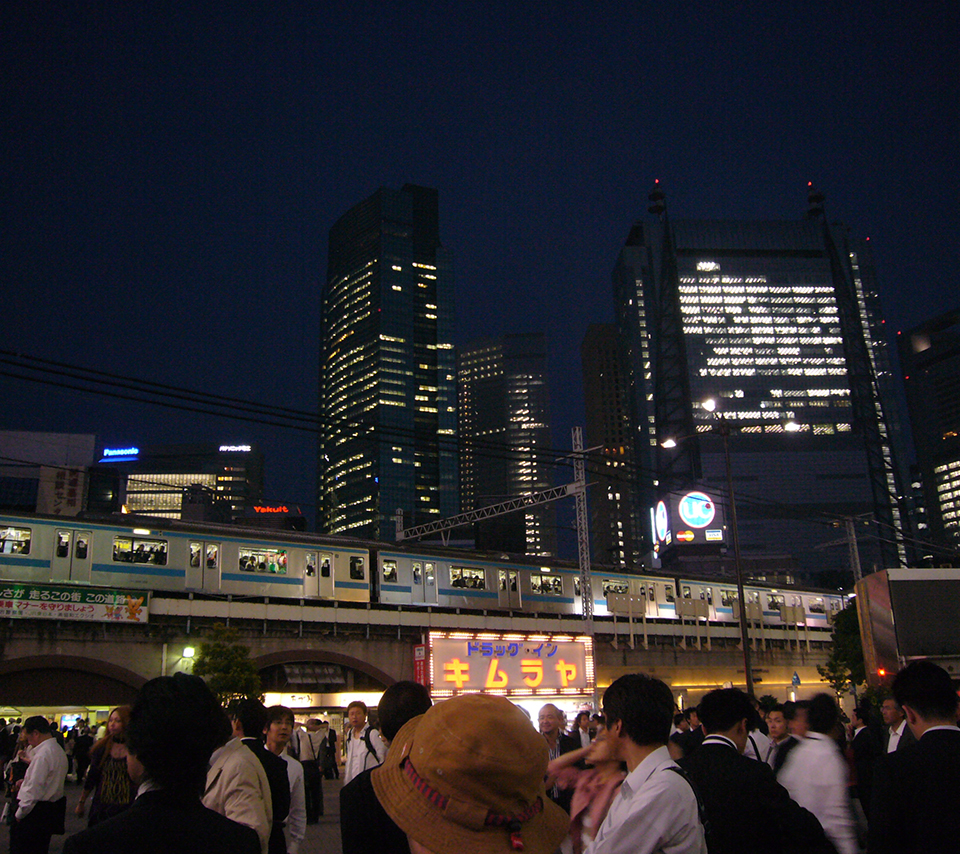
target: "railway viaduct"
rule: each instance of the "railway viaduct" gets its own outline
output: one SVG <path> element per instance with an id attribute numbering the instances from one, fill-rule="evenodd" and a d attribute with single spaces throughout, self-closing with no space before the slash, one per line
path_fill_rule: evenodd
<path id="1" fill-rule="evenodd" d="M 234 627 L 263 675 L 280 666 L 333 665 L 343 676 L 342 691 L 377 691 L 397 680 L 414 677 L 414 648 L 429 630 L 580 635 L 586 624 L 578 617 L 546 615 L 539 617 L 501 612 L 473 612 L 444 609 L 416 609 L 364 604 L 322 603 L 156 595 L 150 601 L 148 622 L 141 625 L 10 619 L 0 621 L 0 704 L 31 707 L 108 706 L 131 701 L 145 680 L 191 668 L 192 662 L 183 656 L 184 648 L 197 645 L 217 622 Z M 598 689 L 624 673 L 642 671 L 662 677 L 689 704 L 714 687 L 745 684 L 737 626 L 643 622 L 603 617 L 594 621 L 595 659 Z M 794 674 L 800 676 L 802 697 L 824 688 L 815 668 L 827 659 L 830 633 L 754 627 L 752 663 L 757 693 L 788 699 Z"/>

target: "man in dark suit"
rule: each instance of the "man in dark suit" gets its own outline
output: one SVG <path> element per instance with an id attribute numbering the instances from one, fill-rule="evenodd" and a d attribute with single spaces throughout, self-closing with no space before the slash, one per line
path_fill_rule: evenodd
<path id="1" fill-rule="evenodd" d="M 208 763 L 215 746 L 228 738 L 230 726 L 223 711 L 200 677 L 178 673 L 171 677 L 161 677 L 145 683 L 133 708 L 127 731 L 128 767 L 141 786 L 139 795 L 131 807 L 116 817 L 104 821 L 67 839 L 62 850 L 67 854 L 169 854 L 260 854 L 260 843 L 256 832 L 204 807 L 200 799 L 204 788 Z"/>
<path id="2" fill-rule="evenodd" d="M 233 728 L 233 735 L 239 738 L 257 757 L 264 769 L 269 783 L 273 810 L 273 820 L 269 841 L 268 854 L 286 854 L 286 842 L 283 830 L 284 823 L 289 813 L 291 796 L 286 764 L 283 759 L 267 750 L 262 740 L 262 734 L 268 723 L 268 714 L 265 706 L 257 699 L 241 699 L 230 704 L 228 712 Z"/>
<path id="3" fill-rule="evenodd" d="M 809 701 L 788 702 L 784 704 L 783 712 L 789 734 L 789 737 L 779 744 L 773 762 L 773 770 L 776 776 L 783 767 L 790 751 L 794 749 L 806 735 L 808 728 L 808 719 Z"/>
<path id="4" fill-rule="evenodd" d="M 556 758 L 565 753 L 580 749 L 580 742 L 579 738 L 566 735 L 564 731 L 563 717 L 558 707 L 550 702 L 541 708 L 538 716 L 539 730 L 546 740 L 551 760 Z M 573 788 L 563 789 L 554 783 L 547 788 L 547 796 L 569 813 L 573 794 Z"/>
<path id="5" fill-rule="evenodd" d="M 905 713 L 908 727 L 918 740 L 916 744 L 885 755 L 879 761 L 873 790 L 869 834 L 869 854 L 905 854 L 955 850 L 960 834 L 960 730 L 957 726 L 957 692 L 948 673 L 931 661 L 915 661 L 898 673 L 893 682 L 894 697 Z"/>
<path id="6" fill-rule="evenodd" d="M 853 738 L 851 744 L 857 782 L 853 796 L 859 799 L 864 815 L 869 819 L 875 764 L 882 751 L 880 734 L 873 725 L 873 709 L 869 703 L 863 702 L 853 710 L 851 721 L 853 732 Z"/>
<path id="7" fill-rule="evenodd" d="M 710 828 L 708 843 L 711 851 L 730 852 L 745 851 L 768 852 L 825 853 L 833 851 L 816 816 L 798 805 L 776 780 L 768 764 L 743 757 L 753 712 L 749 697 L 737 689 L 722 689 L 709 692 L 698 706 L 700 719 L 707 734 L 695 752 L 679 761 L 702 796 Z"/>
<path id="8" fill-rule="evenodd" d="M 399 828 L 387 814 L 377 798 L 371 782 L 372 768 L 361 772 L 340 790 L 340 819 L 342 854 L 409 854 L 410 850 L 406 833 Z M 378 705 L 381 738 L 388 745 L 406 722 L 428 711 L 432 704 L 427 688 L 417 682 L 401 681 L 387 687 Z"/>
<path id="9" fill-rule="evenodd" d="M 883 746 L 883 753 L 889 753 L 904 748 L 916 742 L 916 738 L 906 723 L 904 711 L 895 698 L 891 697 L 884 700 L 881 705 L 881 715 L 885 726 Z"/>

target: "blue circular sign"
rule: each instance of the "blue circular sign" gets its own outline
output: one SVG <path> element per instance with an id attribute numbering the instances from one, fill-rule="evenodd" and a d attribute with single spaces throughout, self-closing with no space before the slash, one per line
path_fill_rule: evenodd
<path id="1" fill-rule="evenodd" d="M 690 492 L 679 501 L 678 510 L 681 519 L 689 526 L 695 528 L 704 528 L 713 522 L 716 514 L 715 504 L 711 498 L 702 492 Z"/>
<path id="2" fill-rule="evenodd" d="M 668 532 L 668 515 L 666 506 L 664 502 L 660 501 L 657 505 L 655 511 L 655 530 L 658 541 L 666 541 Z"/>

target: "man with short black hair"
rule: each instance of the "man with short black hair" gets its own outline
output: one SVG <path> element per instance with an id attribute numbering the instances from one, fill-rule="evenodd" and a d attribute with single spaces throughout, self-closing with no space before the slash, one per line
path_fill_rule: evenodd
<path id="1" fill-rule="evenodd" d="M 839 710 L 833 697 L 827 694 L 818 694 L 810 701 L 807 717 L 809 728 L 806 736 L 790 754 L 777 779 L 787 789 L 793 799 L 816 815 L 828 837 L 841 854 L 857 854 L 859 849 L 848 791 L 848 767 L 831 734 L 839 719 Z"/>
<path id="2" fill-rule="evenodd" d="M 594 854 L 707 854 L 704 832 L 699 816 L 697 798 L 691 785 L 679 772 L 666 747 L 671 728 L 674 700 L 669 688 L 661 681 L 644 674 L 629 674 L 619 678 L 605 690 L 603 698 L 603 712 L 614 758 L 627 762 L 628 773 L 612 802 L 591 849 Z"/>
<path id="3" fill-rule="evenodd" d="M 340 819 L 342 854 L 410 854 L 406 835 L 388 816 L 373 790 L 371 776 L 374 769 L 367 769 L 359 774 L 340 790 Z M 426 687 L 416 682 L 403 680 L 395 683 L 385 690 L 378 705 L 378 714 L 384 741 L 388 747 L 401 728 L 409 721 L 431 709 L 432 701 Z"/>
<path id="4" fill-rule="evenodd" d="M 66 802 L 64 795 L 64 784 L 67 768 L 67 759 L 54 734 L 57 729 L 41 716 L 31 716 L 24 722 L 23 727 L 29 747 L 29 763 L 17 795 L 17 806 L 10 832 L 10 854 L 46 854 L 53 834 L 63 834 Z"/>
<path id="5" fill-rule="evenodd" d="M 801 854 L 833 851 L 819 822 L 813 814 L 799 806 L 777 782 L 769 765 L 746 757 L 744 752 L 754 711 L 747 695 L 736 688 L 711 691 L 700 701 L 700 717 L 707 736 L 692 756 L 680 760 L 679 764 L 687 771 L 702 795 L 711 829 L 709 840 L 711 848 L 723 852 L 795 852 Z"/>
<path id="6" fill-rule="evenodd" d="M 885 728 L 884 735 L 884 753 L 891 753 L 915 743 L 916 739 L 907 725 L 904 712 L 895 697 L 888 697 L 881 702 L 881 714 Z"/>
<path id="7" fill-rule="evenodd" d="M 264 730 L 265 746 L 268 751 L 280 757 L 286 764 L 290 793 L 290 808 L 283 828 L 286 841 L 286 854 L 297 854 L 305 835 L 306 819 L 304 782 L 302 765 L 286 751 L 294 727 L 294 716 L 292 710 L 282 705 L 276 705 L 267 709 L 267 720 Z"/>
<path id="8" fill-rule="evenodd" d="M 347 716 L 350 727 L 346 733 L 347 753 L 344 771 L 342 777 L 344 786 L 364 770 L 368 770 L 382 763 L 386 756 L 386 748 L 377 730 L 372 728 L 367 722 L 367 708 L 364 702 L 357 700 L 350 703 L 347 708 Z"/>
<path id="9" fill-rule="evenodd" d="M 932 662 L 923 660 L 912 663 L 898 673 L 893 682 L 895 700 L 903 709 L 909 729 L 918 740 L 916 744 L 881 757 L 878 764 L 873 793 L 869 832 L 869 854 L 911 854 L 954 850 L 960 835 L 960 729 L 957 725 L 958 698 L 955 686 L 946 671 Z"/>
<path id="10" fill-rule="evenodd" d="M 266 749 L 263 739 L 269 716 L 266 708 L 259 700 L 246 698 L 231 703 L 227 711 L 233 727 L 233 735 L 238 738 L 252 751 L 263 767 L 268 779 L 273 809 L 268 854 L 286 854 L 287 848 L 284 833 L 284 824 L 289 813 L 291 796 L 287 765 L 283 759 Z"/>
<path id="11" fill-rule="evenodd" d="M 67 839 L 63 854 L 171 854 L 260 854 L 260 841 L 255 831 L 204 807 L 200 801 L 213 748 L 227 739 L 230 728 L 224 712 L 201 678 L 177 672 L 173 677 L 160 677 L 145 683 L 132 710 L 127 731 L 128 769 L 139 785 L 138 797 L 127 810 Z"/>

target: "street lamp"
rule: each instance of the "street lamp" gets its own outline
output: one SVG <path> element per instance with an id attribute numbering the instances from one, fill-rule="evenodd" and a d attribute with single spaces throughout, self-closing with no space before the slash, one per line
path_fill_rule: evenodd
<path id="1" fill-rule="evenodd" d="M 745 596 L 743 584 L 743 575 L 735 497 L 732 478 L 731 460 L 729 447 L 730 425 L 721 412 L 717 411 L 716 401 L 711 398 L 702 402 L 702 408 L 714 415 L 715 423 L 709 432 L 722 437 L 723 443 L 731 528 L 733 542 L 735 566 L 739 606 L 739 625 L 745 673 L 747 694 L 753 697 L 754 687 L 751 666 Z M 665 448 L 677 447 L 677 439 L 667 439 L 660 445 Z M 688 439 L 694 437 L 688 436 L 679 439 Z"/>

